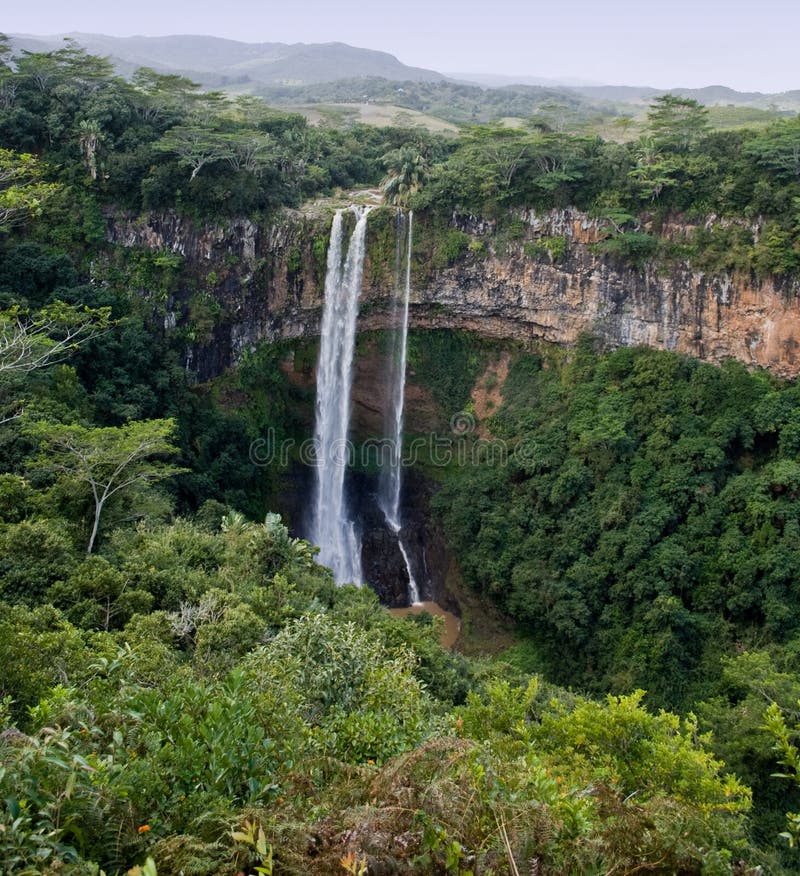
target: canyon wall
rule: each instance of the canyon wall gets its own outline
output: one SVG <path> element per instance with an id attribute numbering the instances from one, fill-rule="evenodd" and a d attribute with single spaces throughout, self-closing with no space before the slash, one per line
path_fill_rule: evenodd
<path id="1" fill-rule="evenodd" d="M 474 218 L 454 216 L 450 226 L 469 235 L 471 245 L 448 267 L 434 268 L 417 265 L 411 299 L 411 326 L 418 328 L 459 328 L 496 338 L 535 339 L 570 346 L 583 332 L 592 334 L 608 346 L 644 345 L 682 352 L 716 364 L 730 357 L 792 379 L 800 372 L 800 285 L 738 276 L 707 276 L 684 265 L 667 269 L 654 265 L 639 271 L 598 253 L 593 246 L 607 232 L 600 222 L 576 211 L 564 210 L 538 214 L 528 210 L 515 216 L 522 233 L 500 244 L 494 224 Z M 108 243 L 178 253 L 186 259 L 187 288 L 179 287 L 166 303 L 163 317 L 167 328 L 187 320 L 190 291 L 201 289 L 221 305 L 214 327 L 206 337 L 197 340 L 187 363 L 203 381 L 214 376 L 260 342 L 319 334 L 324 274 L 324 249 L 331 216 L 287 211 L 280 220 L 264 228 L 245 220 L 201 227 L 175 214 L 140 217 L 108 216 Z M 390 321 L 389 298 L 391 291 L 385 265 L 377 264 L 381 248 L 372 247 L 365 272 L 360 324 L 363 329 L 385 329 Z M 557 261 L 543 250 L 536 258 L 526 254 L 536 243 L 562 237 L 566 245 Z M 666 235 L 686 230 L 686 225 L 665 226 Z"/>
<path id="2" fill-rule="evenodd" d="M 717 363 L 732 357 L 792 379 L 800 372 L 800 289 L 797 284 L 758 283 L 746 277 L 707 277 L 684 266 L 636 270 L 597 252 L 595 245 L 608 231 L 597 221 L 568 209 L 541 214 L 526 212 L 515 215 L 513 233 L 474 217 L 452 217 L 449 227 L 427 228 L 418 216 L 410 313 L 412 328 L 459 328 L 494 338 L 539 340 L 568 347 L 586 332 L 609 346 L 644 345 L 677 351 Z M 260 343 L 318 335 L 322 312 L 326 253 L 331 217 L 329 211 L 310 214 L 288 211 L 267 227 L 243 220 L 217 225 L 199 225 L 172 213 L 142 217 L 108 215 L 106 257 L 125 267 L 128 248 L 137 247 L 173 257 L 162 262 L 183 264 L 171 277 L 169 290 L 138 289 L 167 333 L 182 330 L 188 343 L 186 367 L 201 382 L 215 377 Z M 452 565 L 440 525 L 430 514 L 429 500 L 437 485 L 415 469 L 408 469 L 403 490 L 404 539 L 418 568 L 426 569 L 422 594 L 456 611 L 447 583 Z M 387 606 L 407 604 L 405 563 L 374 499 L 375 478 L 361 471 L 352 479 L 350 500 L 357 509 L 363 543 L 362 563 L 366 579 Z M 394 262 L 394 213 L 383 209 L 370 220 L 359 326 L 367 331 L 391 326 Z M 352 432 L 362 438 L 384 435 L 385 353 L 373 338 L 361 347 L 355 361 Z M 310 489 L 310 470 L 297 464 L 289 466 L 273 503 L 298 535 L 308 535 L 304 520 Z M 429 390 L 410 376 L 406 386 L 407 427 L 417 434 L 437 433 L 454 411 L 440 412 Z M 308 390 L 314 383 L 313 366 L 288 357 L 282 365 L 290 382 Z M 486 387 L 473 391 L 474 410 L 480 421 L 501 402 L 488 397 Z M 450 235 L 458 245 L 449 260 L 431 249 Z M 690 229 L 681 222 L 662 229 L 677 238 Z M 500 375 L 509 362 L 500 355 L 494 369 Z M 307 432 L 312 433 L 313 406 L 307 406 Z M 97 263 L 93 275 L 102 277 L 102 264 Z"/>

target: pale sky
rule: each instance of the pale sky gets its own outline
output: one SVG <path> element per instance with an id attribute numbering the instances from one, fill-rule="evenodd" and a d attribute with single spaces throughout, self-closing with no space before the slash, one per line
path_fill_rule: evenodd
<path id="1" fill-rule="evenodd" d="M 558 3 L 551 0 L 485 0 L 481 3 L 451 0 L 394 0 L 390 3 L 375 0 L 230 0 L 208 3 L 185 0 L 66 0 L 7 3 L 0 17 L 0 31 L 41 35 L 77 31 L 118 35 L 208 34 L 251 42 L 345 42 L 357 46 L 388 51 L 407 64 L 439 70 L 582 79 L 611 84 L 649 85 L 661 88 L 722 84 L 744 91 L 776 92 L 800 88 L 800 2 L 796 0 L 663 0 L 659 3 L 637 0 L 572 0 Z"/>

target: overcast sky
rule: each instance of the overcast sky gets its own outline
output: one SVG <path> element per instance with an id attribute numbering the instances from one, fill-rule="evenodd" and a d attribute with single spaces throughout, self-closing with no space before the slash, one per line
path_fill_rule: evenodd
<path id="1" fill-rule="evenodd" d="M 116 35 L 208 34 L 252 42 L 340 42 L 392 52 L 404 63 L 439 70 L 581 79 L 614 84 L 651 85 L 660 88 L 722 84 L 738 89 L 774 92 L 800 88 L 800 2 L 796 0 L 668 0 L 659 4 L 642 0 L 547 0 L 488 0 L 478 3 L 467 0 L 407 0 L 389 3 L 360 0 L 232 0 L 204 4 L 187 0 L 102 0 L 34 0 L 7 4 L 0 17 L 0 30 L 10 33 L 47 34 L 78 31 Z"/>

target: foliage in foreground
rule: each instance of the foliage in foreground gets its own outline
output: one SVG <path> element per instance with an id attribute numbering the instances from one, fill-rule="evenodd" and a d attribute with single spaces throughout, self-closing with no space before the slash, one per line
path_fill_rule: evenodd
<path id="1" fill-rule="evenodd" d="M 537 678 L 520 688 L 485 673 L 461 707 L 430 695 L 420 679 L 421 661 L 434 644 L 435 631 L 419 635 L 416 623 L 389 618 L 367 592 L 331 589 L 328 575 L 311 566 L 301 576 L 294 559 L 255 591 L 212 591 L 178 611 L 136 615 L 119 634 L 82 632 L 53 610 L 12 610 L 2 637 L 4 667 L 25 659 L 35 672 L 36 645 L 50 641 L 62 658 L 59 667 L 39 656 L 40 698 L 22 714 L 18 707 L 35 695 L 5 678 L 4 687 L 16 697 L 16 724 L 9 722 L 10 697 L 5 701 L 5 729 L 0 737 L 2 805 L 0 852 L 10 872 L 120 872 L 150 855 L 161 873 L 232 874 L 259 864 L 255 824 L 277 873 L 342 873 L 342 860 L 363 861 L 371 872 L 446 873 L 515 873 L 515 867 L 538 867 L 540 873 L 621 872 L 645 862 L 656 872 L 726 873 L 753 854 L 745 834 L 750 792 L 714 759 L 695 725 L 668 713 L 649 714 L 638 694 L 599 703 L 540 688 Z M 315 581 L 288 611 L 275 611 L 280 594 L 305 575 Z M 455 659 L 440 651 L 435 659 L 442 668 Z"/>
<path id="2" fill-rule="evenodd" d="M 63 521 L 38 517 L 4 525 L 5 563 L 20 585 L 6 592 L 0 620 L 0 696 L 3 700 L 0 760 L 0 856 L 11 873 L 120 873 L 137 863 L 163 874 L 231 874 L 243 872 L 341 873 L 347 867 L 414 873 L 511 873 L 528 864 L 543 873 L 622 872 L 647 861 L 657 872 L 726 873 L 756 859 L 746 832 L 751 792 L 718 762 L 693 721 L 646 711 L 639 694 L 595 703 L 540 684 L 536 678 L 508 683 L 509 667 L 473 664 L 440 648 L 435 625 L 388 616 L 368 589 L 336 588 L 307 543 L 293 538 L 274 514 L 260 524 L 211 505 L 195 520 L 142 523 L 110 531 L 91 557 Z M 19 496 L 24 479 L 7 475 L 6 494 Z M 39 548 L 27 554 L 20 548 L 36 532 Z M 30 508 L 37 508 L 33 487 L 27 486 Z"/>
<path id="3" fill-rule="evenodd" d="M 470 472 L 458 487 L 467 498 L 448 519 L 471 579 L 540 633 L 536 654 L 551 676 L 620 694 L 643 685 L 664 705 L 708 695 L 701 716 L 729 738 L 706 739 L 698 723 L 646 709 L 639 693 L 596 703 L 526 677 L 509 684 L 510 668 L 470 663 L 443 651 L 433 627 L 387 618 L 370 593 L 335 588 L 310 549 L 266 511 L 246 450 L 255 424 L 290 427 L 274 350 L 250 357 L 228 382 L 229 393 L 259 409 L 224 413 L 217 397 L 189 387 L 187 346 L 214 329 L 214 301 L 198 292 L 190 304 L 190 325 L 167 337 L 152 319 L 176 290 L 182 260 L 175 254 L 103 249 L 103 203 L 133 210 L 177 210 L 206 220 L 245 213 L 256 217 L 337 187 L 396 179 L 397 194 L 434 218 L 458 209 L 496 217 L 518 207 L 559 207 L 571 203 L 634 227 L 641 211 L 769 217 L 759 244 L 710 231 L 704 243 L 710 268 L 791 274 L 797 268 L 797 122 L 787 120 L 764 132 L 709 135 L 697 108 L 667 101 L 653 112 L 651 137 L 625 146 L 546 129 L 469 131 L 456 145 L 412 130 L 316 131 L 297 116 L 203 92 L 188 80 L 140 70 L 129 84 L 73 46 L 0 66 L 0 298 L 5 336 L 32 339 L 33 368 L 0 368 L 0 399 L 13 420 L 0 435 L 0 857 L 11 873 L 120 873 L 138 861 L 145 873 L 358 872 L 361 868 L 418 873 L 745 872 L 758 856 L 749 845 L 749 790 L 725 772 L 720 749 L 763 797 L 769 793 L 770 740 L 752 714 L 764 683 L 784 709 L 792 705 L 797 480 L 795 393 L 733 367 L 717 372 L 669 356 L 623 351 L 608 358 L 579 353 L 571 367 L 547 372 L 519 362 L 496 432 L 533 450 L 506 472 Z M 147 453 L 130 458 L 133 483 L 98 503 L 98 483 L 66 460 L 99 456 L 112 473 L 137 449 L 171 456 L 174 418 L 180 473 Z M 429 363 L 456 352 L 471 376 L 480 362 L 467 338 L 411 349 L 413 362 Z M 644 261 L 657 251 L 649 236 L 628 230 L 608 245 L 627 260 Z M 448 228 L 437 252 L 438 267 L 458 259 L 469 246 L 468 236 Z M 431 386 L 439 402 L 453 405 L 468 394 L 468 380 L 441 377 Z M 724 684 L 706 691 L 698 683 L 719 678 L 718 657 L 744 643 L 724 669 Z M 746 651 L 768 640 L 775 653 Z"/>

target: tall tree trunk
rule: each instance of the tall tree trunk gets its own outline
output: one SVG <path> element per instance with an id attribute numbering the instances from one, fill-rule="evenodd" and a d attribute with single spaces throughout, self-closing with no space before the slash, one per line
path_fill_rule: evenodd
<path id="1" fill-rule="evenodd" d="M 94 545 L 99 528 L 99 522 L 103 504 L 102 500 L 96 502 L 95 512 L 92 530 L 86 553 L 88 555 L 92 554 Z"/>

